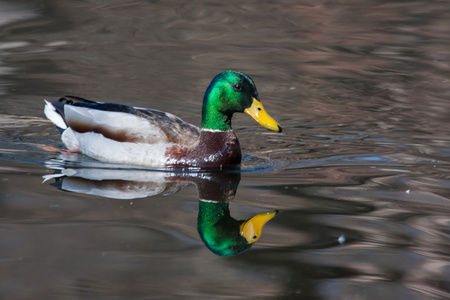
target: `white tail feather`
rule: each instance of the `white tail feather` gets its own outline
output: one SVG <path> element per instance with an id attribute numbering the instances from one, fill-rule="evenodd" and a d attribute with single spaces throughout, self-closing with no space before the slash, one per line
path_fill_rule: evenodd
<path id="1" fill-rule="evenodd" d="M 58 127 L 62 129 L 67 129 L 68 127 L 63 118 L 58 112 L 57 114 L 55 107 L 48 101 L 44 99 L 44 100 L 46 103 L 45 107 L 44 112 L 47 118 L 51 121 Z"/>

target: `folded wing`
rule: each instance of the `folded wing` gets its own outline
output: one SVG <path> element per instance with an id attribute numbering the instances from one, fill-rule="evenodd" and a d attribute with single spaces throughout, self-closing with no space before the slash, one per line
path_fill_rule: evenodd
<path id="1" fill-rule="evenodd" d="M 176 143 L 184 146 L 191 147 L 198 143 L 200 132 L 199 128 L 191 124 L 185 122 L 179 118 L 171 114 L 156 110 L 137 108 L 125 105 L 102 103 L 76 103 L 72 105 L 68 104 L 64 105 L 64 113 L 66 124 L 76 132 L 80 133 L 93 132 L 101 134 L 105 137 L 119 142 L 142 143 L 148 144 L 161 143 Z"/>

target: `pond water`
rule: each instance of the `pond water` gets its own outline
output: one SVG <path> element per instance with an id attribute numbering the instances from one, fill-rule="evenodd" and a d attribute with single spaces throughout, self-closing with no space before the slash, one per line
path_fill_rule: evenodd
<path id="1" fill-rule="evenodd" d="M 445 1 L 226 1 L 87 1 L 0 0 L 0 299 L 450 299 L 450 25 L 450 4 Z M 202 96 L 212 77 L 228 68 L 242 71 L 253 77 L 266 110 L 284 127 L 281 134 L 264 129 L 244 114 L 236 114 L 232 121 L 244 153 L 242 171 L 215 173 L 181 173 L 105 164 L 81 155 L 49 151 L 50 147 L 64 149 L 56 129 L 43 115 L 44 99 L 55 100 L 66 94 L 97 100 L 165 110 L 199 126 Z M 222 211 L 231 223 L 262 213 L 280 211 L 265 227 L 259 240 L 239 255 L 224 257 L 212 252 L 207 238 L 198 234 L 204 230 L 201 211 Z"/>

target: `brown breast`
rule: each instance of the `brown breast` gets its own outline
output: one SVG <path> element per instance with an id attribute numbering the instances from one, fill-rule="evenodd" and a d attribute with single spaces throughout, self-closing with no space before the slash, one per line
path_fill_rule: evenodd
<path id="1" fill-rule="evenodd" d="M 189 148 L 177 145 L 171 147 L 166 150 L 167 162 L 165 163 L 169 166 L 185 168 L 186 167 L 215 168 L 220 168 L 240 165 L 241 161 L 241 151 L 238 139 L 234 132 L 235 131 L 219 132 L 202 130 L 200 134 L 200 142 L 195 148 Z"/>

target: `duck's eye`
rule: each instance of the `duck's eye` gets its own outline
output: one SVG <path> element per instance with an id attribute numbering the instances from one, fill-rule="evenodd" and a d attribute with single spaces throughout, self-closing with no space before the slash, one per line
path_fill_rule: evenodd
<path id="1" fill-rule="evenodd" d="M 235 84 L 234 86 L 233 84 L 233 89 L 236 91 L 241 91 L 242 88 L 240 84 Z"/>

